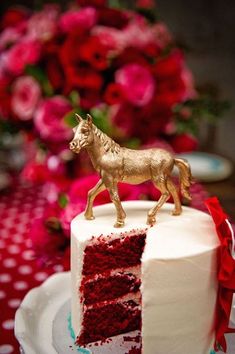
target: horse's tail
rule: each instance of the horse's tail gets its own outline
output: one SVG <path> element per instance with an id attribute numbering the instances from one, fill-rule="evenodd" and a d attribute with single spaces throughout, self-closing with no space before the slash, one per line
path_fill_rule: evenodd
<path id="1" fill-rule="evenodd" d="M 193 182 L 190 165 L 189 164 L 186 160 L 178 158 L 176 158 L 174 159 L 175 165 L 179 168 L 180 184 L 181 192 L 184 197 L 189 200 L 191 200 L 190 190 L 189 192 L 189 190 L 190 186 Z"/>

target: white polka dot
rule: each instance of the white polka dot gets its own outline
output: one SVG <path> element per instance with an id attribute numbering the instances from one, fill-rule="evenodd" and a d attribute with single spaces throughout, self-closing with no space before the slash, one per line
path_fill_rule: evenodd
<path id="1" fill-rule="evenodd" d="M 23 265 L 18 268 L 18 272 L 21 274 L 28 274 L 32 273 L 32 267 L 31 267 L 28 265 Z"/>
<path id="2" fill-rule="evenodd" d="M 19 224 L 17 227 L 17 231 L 20 233 L 24 233 L 27 229 L 27 226 L 23 224 Z"/>
<path id="3" fill-rule="evenodd" d="M 19 299 L 11 299 L 8 301 L 8 305 L 12 308 L 18 308 L 21 302 L 21 300 Z"/>
<path id="4" fill-rule="evenodd" d="M 15 259 L 11 258 L 8 258 L 3 261 L 3 265 L 7 268 L 11 268 L 15 267 L 17 263 Z"/>
<path id="5" fill-rule="evenodd" d="M 5 283 L 10 282 L 12 279 L 10 275 L 6 273 L 2 274 L 0 274 L 0 282 Z"/>
<path id="6" fill-rule="evenodd" d="M 0 240 L 0 249 L 4 249 L 6 245 L 4 241 L 2 240 Z"/>
<path id="7" fill-rule="evenodd" d="M 1 232 L 1 233 L 2 238 L 6 238 L 5 239 L 9 237 L 9 231 L 7 230 L 2 229 Z"/>
<path id="8" fill-rule="evenodd" d="M 13 285 L 16 290 L 25 290 L 28 286 L 28 284 L 24 281 L 18 281 L 13 284 Z"/>
<path id="9" fill-rule="evenodd" d="M 11 254 L 16 254 L 20 253 L 20 247 L 17 245 L 10 245 L 8 248 L 8 252 Z"/>
<path id="10" fill-rule="evenodd" d="M 12 330 L 14 327 L 14 320 L 12 319 L 8 319 L 10 320 L 6 320 L 2 323 L 2 327 L 7 330 Z"/>
<path id="11" fill-rule="evenodd" d="M 14 224 L 14 218 L 9 216 L 9 217 L 4 219 L 4 221 L 3 221 L 5 226 L 10 227 L 12 227 Z"/>
<path id="12" fill-rule="evenodd" d="M 13 353 L 14 349 L 14 347 L 12 345 L 8 344 L 3 344 L 5 345 L 0 345 L 0 354 L 8 354 Z"/>
<path id="13" fill-rule="evenodd" d="M 6 297 L 6 293 L 4 291 L 0 290 L 0 299 L 2 299 Z"/>
<path id="14" fill-rule="evenodd" d="M 24 240 L 24 238 L 20 235 L 18 234 L 14 236 L 14 242 L 19 243 L 23 242 Z"/>
<path id="15" fill-rule="evenodd" d="M 62 265 L 58 264 L 53 266 L 53 270 L 56 272 L 60 272 L 64 270 L 64 267 Z"/>
<path id="16" fill-rule="evenodd" d="M 48 276 L 48 274 L 44 272 L 39 272 L 37 273 L 36 273 L 34 277 L 37 281 L 41 281 L 45 280 Z"/>
<path id="17" fill-rule="evenodd" d="M 35 254 L 33 250 L 27 250 L 23 252 L 22 255 L 23 259 L 27 260 L 31 260 L 33 259 Z"/>
<path id="18" fill-rule="evenodd" d="M 33 244 L 31 239 L 27 239 L 25 242 L 26 247 L 31 248 L 32 248 L 32 246 Z"/>

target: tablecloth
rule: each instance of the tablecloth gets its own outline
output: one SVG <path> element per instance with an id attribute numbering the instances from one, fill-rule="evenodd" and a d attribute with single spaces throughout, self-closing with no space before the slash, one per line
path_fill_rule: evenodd
<path id="1" fill-rule="evenodd" d="M 26 293 L 31 289 L 39 285 L 52 274 L 64 270 L 63 263 L 58 261 L 50 266 L 44 267 L 37 260 L 34 253 L 28 231 L 36 216 L 42 215 L 47 203 L 43 187 L 28 185 L 17 184 L 14 188 L 0 196 L 0 354 L 19 353 L 19 345 L 14 335 L 14 323 L 15 313 Z M 192 206 L 201 210 L 205 209 L 203 202 L 207 196 L 207 193 L 201 185 L 197 184 L 192 186 L 193 202 Z"/>
<path id="2" fill-rule="evenodd" d="M 60 263 L 46 268 L 41 267 L 34 256 L 31 241 L 28 235 L 29 228 L 35 217 L 43 212 L 46 204 L 46 200 L 43 196 L 42 188 L 33 186 L 29 186 L 17 185 L 12 191 L 0 196 L 0 354 L 19 353 L 19 345 L 14 336 L 14 321 L 15 313 L 25 295 L 30 289 L 39 285 L 49 276 L 55 272 L 63 271 L 63 267 Z"/>

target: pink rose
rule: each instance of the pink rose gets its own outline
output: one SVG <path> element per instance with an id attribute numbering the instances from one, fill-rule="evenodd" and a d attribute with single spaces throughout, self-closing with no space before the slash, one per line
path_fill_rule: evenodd
<path id="1" fill-rule="evenodd" d="M 39 85 L 37 81 L 33 77 L 29 76 L 23 76 L 16 79 L 13 88 L 12 105 L 12 109 L 15 114 L 22 120 L 28 120 L 32 118 L 41 96 L 41 90 Z"/>
<path id="2" fill-rule="evenodd" d="M 34 220 L 32 225 L 29 231 L 29 235 L 32 241 L 33 247 L 35 251 L 37 256 L 40 257 L 40 261 L 44 262 L 55 259 L 55 257 L 59 255 L 67 245 L 67 241 L 63 234 L 59 220 L 57 217 L 59 213 L 59 210 L 57 206 L 52 204 L 45 209 L 42 217 L 38 217 Z"/>
<path id="3" fill-rule="evenodd" d="M 83 202 L 79 202 L 79 201 L 75 203 L 70 203 L 61 211 L 60 215 L 60 219 L 61 225 L 63 229 L 64 233 L 67 237 L 70 237 L 70 225 L 73 218 L 84 210 L 86 205 L 84 201 Z"/>
<path id="4" fill-rule="evenodd" d="M 117 71 L 115 75 L 115 79 L 117 83 L 121 84 L 127 100 L 133 104 L 139 106 L 143 106 L 150 102 L 153 96 L 155 88 L 155 83 L 153 78 L 148 69 L 138 64 L 127 64 Z"/>
<path id="5" fill-rule="evenodd" d="M 17 43 L 12 47 L 11 47 L 7 53 L 7 57 L 6 66 L 10 73 L 11 73 L 15 75 L 19 75 L 23 72 L 26 65 L 29 64 L 36 64 L 38 61 L 40 57 L 41 47 L 40 43 L 34 40 L 28 39 L 23 39 L 23 40 Z"/>
<path id="6" fill-rule="evenodd" d="M 98 175 L 91 175 L 79 179 L 72 183 L 71 187 L 68 194 L 69 200 L 70 201 L 63 211 L 62 211 L 60 216 L 60 220 L 64 233 L 69 237 L 70 231 L 70 225 L 71 221 L 74 217 L 85 209 L 87 198 L 88 191 L 95 186 L 99 179 Z M 119 183 L 119 194 L 121 200 L 133 200 L 140 199 L 142 195 L 144 190 L 142 185 L 137 185 L 133 186 L 125 183 Z M 98 205 L 108 203 L 110 203 L 110 197 L 107 190 L 100 193 L 95 199 L 94 205 Z"/>
<path id="7" fill-rule="evenodd" d="M 168 29 L 164 23 L 160 22 L 159 22 L 153 26 L 152 29 L 154 33 L 156 42 L 159 47 L 163 49 L 171 43 L 172 43 L 173 39 Z"/>
<path id="8" fill-rule="evenodd" d="M 197 97 L 197 93 L 195 89 L 195 84 L 193 76 L 191 71 L 186 67 L 184 67 L 181 74 L 181 78 L 185 86 L 185 94 L 184 99 L 192 99 Z"/>
<path id="9" fill-rule="evenodd" d="M 19 40 L 22 35 L 21 31 L 16 27 L 9 27 L 11 28 L 6 28 L 0 35 L 0 51 L 4 50 L 7 47 L 13 44 Z"/>
<path id="10" fill-rule="evenodd" d="M 55 34 L 57 29 L 57 27 L 58 7 L 55 5 L 46 5 L 43 10 L 34 14 L 29 20 L 27 26 L 28 27 L 27 36 L 32 39 L 36 39 L 44 41 L 50 40 Z"/>
<path id="11" fill-rule="evenodd" d="M 72 203 L 79 203 L 84 205 L 86 204 L 87 196 L 88 191 L 95 186 L 99 179 L 98 175 L 92 175 L 81 178 L 72 183 L 71 187 L 69 191 L 69 198 Z M 132 200 L 139 199 L 142 190 L 140 185 L 135 185 L 133 186 L 129 184 L 123 183 L 119 183 L 119 194 L 121 200 Z M 109 192 L 105 190 L 98 195 L 95 200 L 94 205 L 98 205 L 110 202 Z"/>
<path id="12" fill-rule="evenodd" d="M 37 110 L 35 114 L 35 125 L 40 135 L 43 139 L 48 140 L 52 142 L 60 142 L 68 140 L 72 137 L 72 129 L 68 127 L 65 123 L 63 119 L 66 114 L 72 109 L 72 107 L 68 100 L 61 96 L 54 96 L 54 97 L 46 99 L 41 103 Z"/>
<path id="13" fill-rule="evenodd" d="M 70 32 L 76 29 L 77 28 L 89 29 L 95 25 L 97 17 L 97 13 L 95 9 L 92 7 L 87 7 L 79 10 L 70 10 L 61 15 L 59 23 L 60 28 L 65 32 Z"/>

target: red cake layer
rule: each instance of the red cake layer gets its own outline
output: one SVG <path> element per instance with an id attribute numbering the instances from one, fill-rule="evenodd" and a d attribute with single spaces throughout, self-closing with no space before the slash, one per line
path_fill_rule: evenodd
<path id="1" fill-rule="evenodd" d="M 136 278 L 136 276 L 130 273 L 119 273 L 108 277 L 86 282 L 82 284 L 80 290 L 83 295 L 83 300 L 85 305 L 88 305 L 107 300 L 111 300 L 116 298 L 127 294 L 130 292 L 135 293 L 139 290 L 140 284 L 140 280 Z"/>
<path id="2" fill-rule="evenodd" d="M 139 309 L 139 305 L 132 300 L 130 300 L 125 302 L 107 305 L 100 308 L 90 309 L 85 311 L 82 325 L 83 329 L 80 336 L 77 340 L 77 345 L 84 345 L 93 342 L 101 340 L 102 341 L 109 337 L 128 332 L 141 328 L 141 310 Z"/>
<path id="3" fill-rule="evenodd" d="M 122 268 L 134 266 L 140 264 L 140 260 L 144 249 L 145 243 L 146 233 L 140 233 L 142 234 L 128 236 L 124 236 L 109 241 L 100 239 L 100 242 L 95 244 L 89 245 L 85 248 L 84 255 L 84 261 L 82 274 L 86 276 L 88 275 L 100 273 L 104 272 L 104 271 L 118 268 Z"/>

